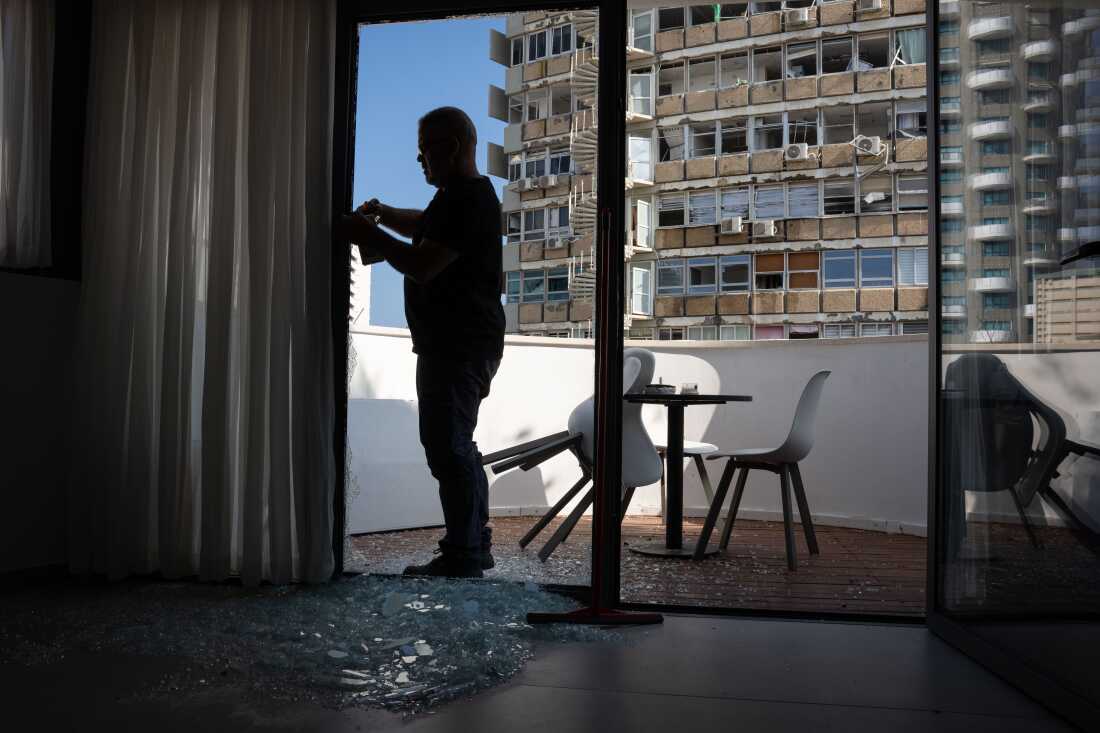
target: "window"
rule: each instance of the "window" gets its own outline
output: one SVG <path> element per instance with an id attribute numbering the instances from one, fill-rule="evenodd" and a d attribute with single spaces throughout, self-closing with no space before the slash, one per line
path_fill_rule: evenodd
<path id="1" fill-rule="evenodd" d="M 939 82 L 941 86 L 946 85 L 956 85 L 960 83 L 960 73 L 957 71 L 940 71 Z"/>
<path id="2" fill-rule="evenodd" d="M 780 290 L 784 289 L 785 256 L 781 254 L 761 254 L 755 256 L 755 290 Z"/>
<path id="3" fill-rule="evenodd" d="M 941 63 L 950 63 L 959 61 L 959 47 L 941 47 L 939 50 L 939 59 Z"/>
<path id="4" fill-rule="evenodd" d="M 844 38 L 824 40 L 821 43 L 821 74 L 848 72 L 852 70 L 853 46 L 853 40 L 850 36 Z"/>
<path id="5" fill-rule="evenodd" d="M 757 220 L 772 220 L 786 218 L 784 187 L 780 184 L 768 186 L 756 186 L 753 207 L 752 219 Z"/>
<path id="6" fill-rule="evenodd" d="M 1026 144 L 1026 150 L 1028 155 L 1049 155 L 1053 153 L 1051 143 L 1047 141 L 1028 140 Z"/>
<path id="7" fill-rule="evenodd" d="M 1046 129 L 1049 123 L 1047 114 L 1030 114 L 1028 117 L 1028 129 Z"/>
<path id="8" fill-rule="evenodd" d="M 658 32 L 683 28 L 684 26 L 684 7 L 678 7 L 676 8 L 663 8 L 658 10 Z"/>
<path id="9" fill-rule="evenodd" d="M 928 249 L 924 247 L 918 248 L 902 248 L 897 251 L 898 263 L 898 283 L 903 286 L 907 285 L 928 286 Z"/>
<path id="10" fill-rule="evenodd" d="M 855 204 L 854 180 L 843 180 L 837 181 L 825 180 L 823 187 L 823 194 L 824 216 L 854 214 L 856 209 Z"/>
<path id="11" fill-rule="evenodd" d="M 689 201 L 688 223 L 693 226 L 712 225 L 716 224 L 716 196 L 713 190 L 689 194 Z"/>
<path id="12" fill-rule="evenodd" d="M 895 127 L 901 138 L 912 137 L 925 137 L 927 133 L 927 105 L 925 99 L 900 100 L 896 103 L 895 112 Z"/>
<path id="13" fill-rule="evenodd" d="M 636 199 L 633 203 L 633 207 L 632 211 L 635 237 L 635 246 L 649 248 L 653 246 L 652 237 L 652 207 L 650 201 L 646 199 Z"/>
<path id="14" fill-rule="evenodd" d="M 684 339 L 684 329 L 681 327 L 662 327 L 657 330 L 657 340 L 665 340 L 678 341 Z"/>
<path id="15" fill-rule="evenodd" d="M 688 284 L 687 293 L 691 295 L 715 293 L 716 288 L 717 274 L 716 257 L 703 257 L 701 258 L 688 258 L 687 263 Z"/>
<path id="16" fill-rule="evenodd" d="M 549 219 L 548 236 L 559 237 L 564 236 L 568 236 L 570 231 L 569 216 L 569 205 L 563 205 L 561 206 L 552 206 L 547 209 Z"/>
<path id="17" fill-rule="evenodd" d="M 985 56 L 992 56 L 1009 53 L 1010 47 L 1010 38 L 999 38 L 997 39 L 987 39 L 975 41 L 975 47 L 979 58 Z"/>
<path id="18" fill-rule="evenodd" d="M 509 97 L 509 105 L 508 120 L 509 124 L 520 123 L 524 121 L 523 117 L 524 107 L 524 96 L 520 94 Z"/>
<path id="19" fill-rule="evenodd" d="M 923 176 L 903 176 L 899 175 L 897 179 L 898 211 L 913 210 L 923 210 L 928 208 L 928 201 L 927 178 Z"/>
<path id="20" fill-rule="evenodd" d="M 720 64 L 719 87 L 727 88 L 749 83 L 750 77 L 748 52 L 722 54 L 720 58 Z"/>
<path id="21" fill-rule="evenodd" d="M 538 240 L 544 238 L 544 231 L 545 213 L 541 208 L 524 211 L 524 232 L 523 239 L 526 241 Z"/>
<path id="22" fill-rule="evenodd" d="M 569 114 L 572 110 L 572 97 L 571 88 L 567 85 L 554 86 L 551 90 L 551 104 L 550 115 Z"/>
<path id="23" fill-rule="evenodd" d="M 889 175 L 875 175 L 860 181 L 860 213 L 868 213 L 889 212 L 893 210 L 893 181 Z"/>
<path id="24" fill-rule="evenodd" d="M 835 250 L 823 252 L 823 279 L 825 288 L 854 288 L 856 283 L 856 250 Z"/>
<path id="25" fill-rule="evenodd" d="M 941 232 L 946 233 L 957 233 L 963 231 L 963 221 L 960 219 L 946 219 L 939 222 Z"/>
<path id="26" fill-rule="evenodd" d="M 781 47 L 754 49 L 752 53 L 752 81 L 757 83 L 771 81 L 781 80 L 783 77 L 781 63 Z"/>
<path id="27" fill-rule="evenodd" d="M 877 68 L 885 68 L 889 66 L 892 60 L 890 51 L 889 32 L 860 35 L 857 40 L 858 46 L 858 61 L 855 70 L 862 71 Z"/>
<path id="28" fill-rule="evenodd" d="M 526 115 L 527 122 L 540 119 L 545 119 L 548 115 L 549 104 L 548 103 L 548 88 L 530 91 L 527 96 Z"/>
<path id="29" fill-rule="evenodd" d="M 691 138 L 691 144 L 690 157 L 695 158 L 714 156 L 716 153 L 716 127 L 714 122 L 694 124 L 690 126 Z"/>
<path id="30" fill-rule="evenodd" d="M 856 335 L 856 327 L 854 323 L 846 322 L 844 323 L 833 323 L 823 324 L 822 334 L 823 338 L 854 338 Z"/>
<path id="31" fill-rule="evenodd" d="M 694 60 L 690 61 L 688 71 L 688 91 L 703 91 L 715 89 L 717 84 L 716 62 L 715 58 L 705 58 L 707 59 Z"/>
<path id="32" fill-rule="evenodd" d="M 996 141 L 982 141 L 980 147 L 980 151 L 982 155 L 993 155 L 1010 154 L 1011 150 L 1011 146 L 1010 141 L 1004 140 L 998 140 Z"/>
<path id="33" fill-rule="evenodd" d="M 523 177 L 523 160 L 522 155 L 517 154 L 509 157 L 508 178 L 510 182 L 516 181 Z"/>
<path id="34" fill-rule="evenodd" d="M 895 36 L 897 51 L 897 59 L 901 62 L 908 64 L 921 64 L 926 62 L 926 34 L 924 26 L 916 28 L 900 29 L 896 31 Z"/>
<path id="35" fill-rule="evenodd" d="M 658 128 L 657 132 L 658 136 L 659 158 L 660 161 L 674 161 L 683 160 L 685 156 L 683 127 L 677 126 L 675 127 Z"/>
<path id="36" fill-rule="evenodd" d="M 867 337 L 888 336 L 893 335 L 893 323 L 875 323 L 864 323 L 860 324 L 860 336 Z"/>
<path id="37" fill-rule="evenodd" d="M 555 151 L 550 154 L 549 167 L 550 174 L 569 174 L 571 171 L 571 155 L 569 150 L 563 151 Z"/>
<path id="38" fill-rule="evenodd" d="M 695 5 L 688 8 L 690 25 L 698 25 L 715 22 L 716 19 L 715 14 L 716 5 Z"/>
<path id="39" fill-rule="evenodd" d="M 780 325 L 757 325 L 755 329 L 754 340 L 781 340 L 785 338 L 784 326 Z"/>
<path id="40" fill-rule="evenodd" d="M 1010 102 L 1010 89 L 994 89 L 992 90 L 983 90 L 979 91 L 978 98 L 979 104 L 984 105 L 1007 104 Z"/>
<path id="41" fill-rule="evenodd" d="M 892 287 L 894 283 L 894 252 L 890 249 L 884 248 L 880 249 L 866 249 L 861 252 L 859 257 L 860 269 L 860 287 Z"/>
<path id="42" fill-rule="evenodd" d="M 746 126 L 747 118 L 743 117 L 723 120 L 720 123 L 720 154 L 724 155 L 748 152 L 747 130 Z"/>
<path id="43" fill-rule="evenodd" d="M 982 225 L 1008 225 L 1008 217 L 985 217 L 981 221 Z"/>
<path id="44" fill-rule="evenodd" d="M 681 61 L 676 63 L 661 64 L 658 73 L 658 96 L 664 96 L 677 94 L 681 94 L 685 91 L 684 76 L 684 65 Z"/>
<path id="45" fill-rule="evenodd" d="M 1007 205 L 1011 203 L 1011 190 L 998 190 L 996 191 L 986 191 L 981 193 L 981 202 L 983 206 L 1003 205 Z"/>
<path id="46" fill-rule="evenodd" d="M 721 325 L 719 328 L 719 338 L 722 340 L 750 340 L 751 334 L 751 327 L 748 325 L 735 324 L 733 325 Z"/>
<path id="47" fill-rule="evenodd" d="M 946 170 L 941 170 L 940 175 L 940 183 L 957 183 L 962 181 L 962 169 L 948 169 Z"/>
<path id="48" fill-rule="evenodd" d="M 521 289 L 522 273 L 519 271 L 508 271 L 506 274 L 506 283 L 505 294 L 506 302 L 511 304 L 520 302 L 521 294 Z"/>
<path id="49" fill-rule="evenodd" d="M 551 53 L 555 55 L 572 51 L 573 32 L 571 24 L 567 24 L 552 29 Z"/>
<path id="50" fill-rule="evenodd" d="M 890 136 L 891 126 L 892 105 L 888 102 L 860 104 L 857 108 L 857 132 L 867 136 L 876 136 L 885 139 Z"/>
<path id="51" fill-rule="evenodd" d="M 684 260 L 677 258 L 672 259 L 663 259 L 658 262 L 658 272 L 657 289 L 658 295 L 681 295 L 684 291 Z"/>
<path id="52" fill-rule="evenodd" d="M 982 329 L 988 331 L 1004 331 L 1006 332 L 1011 330 L 1010 322 L 1006 320 L 982 320 Z"/>
<path id="53" fill-rule="evenodd" d="M 719 19 L 722 20 L 743 17 L 748 14 L 748 2 L 731 3 L 719 5 Z"/>
<path id="54" fill-rule="evenodd" d="M 788 289 L 793 290 L 807 289 L 814 290 L 819 288 L 820 257 L 817 252 L 793 252 L 788 255 L 787 267 L 788 275 Z"/>
<path id="55" fill-rule="evenodd" d="M 751 266 L 751 257 L 747 255 L 732 255 L 730 256 L 722 256 L 719 261 L 720 277 L 720 292 L 747 292 L 750 288 Z"/>
<path id="56" fill-rule="evenodd" d="M 954 282 L 962 282 L 965 278 L 965 272 L 962 270 L 946 269 L 941 271 L 941 281 L 945 283 Z"/>
<path id="57" fill-rule="evenodd" d="M 632 37 L 628 42 L 632 47 L 651 52 L 653 51 L 653 14 L 648 10 L 642 11 L 633 11 L 631 29 L 632 33 Z"/>
<path id="58" fill-rule="evenodd" d="M 546 171 L 546 153 L 545 151 L 536 153 L 528 153 L 525 163 L 524 176 L 530 178 L 545 175 Z"/>
<path id="59" fill-rule="evenodd" d="M 565 301 L 569 299 L 569 292 L 568 269 L 564 265 L 547 270 L 547 301 L 554 302 Z"/>
<path id="60" fill-rule="evenodd" d="M 632 283 L 632 313 L 646 315 L 653 315 L 653 276 L 652 263 L 647 263 L 643 265 L 632 265 L 631 270 L 633 278 Z"/>
<path id="61" fill-rule="evenodd" d="M 510 243 L 517 243 L 521 241 L 521 236 L 522 216 L 521 212 L 509 212 L 507 216 L 506 226 L 507 240 Z"/>
<path id="62" fill-rule="evenodd" d="M 957 133 L 961 131 L 961 122 L 958 120 L 941 120 L 939 129 L 941 134 L 946 134 Z M 941 97 L 941 109 L 946 110 L 947 109 L 944 104 L 944 98 Z M 956 103 L 956 110 L 957 108 L 957 101 Z"/>
<path id="63" fill-rule="evenodd" d="M 982 277 L 987 278 L 1008 278 L 1008 268 L 984 268 L 982 271 Z"/>
<path id="64" fill-rule="evenodd" d="M 685 222 L 685 198 L 683 194 L 665 194 L 658 197 L 658 227 L 677 227 L 684 226 Z"/>
<path id="65" fill-rule="evenodd" d="M 957 33 L 959 32 L 959 21 L 954 19 L 950 20 L 940 20 L 938 26 L 938 32 L 942 34 Z"/>
<path id="66" fill-rule="evenodd" d="M 846 105 L 841 106 L 826 107 L 822 110 L 823 124 L 823 144 L 848 143 L 855 137 L 855 128 L 854 107 Z"/>
<path id="67" fill-rule="evenodd" d="M 527 270 L 523 272 L 522 285 L 522 303 L 543 302 L 545 294 L 545 278 L 543 270 Z"/>
<path id="68" fill-rule="evenodd" d="M 790 184 L 788 189 L 789 211 L 789 218 L 813 218 L 819 216 L 820 200 L 818 183 L 814 182 L 806 184 Z"/>
<path id="69" fill-rule="evenodd" d="M 741 217 L 743 221 L 749 220 L 750 198 L 750 190 L 749 185 L 731 189 L 726 189 L 721 192 L 721 218 Z"/>
<path id="70" fill-rule="evenodd" d="M 756 151 L 780 148 L 784 146 L 784 126 L 782 114 L 775 114 L 754 117 L 754 135 L 752 151 Z"/>
<path id="71" fill-rule="evenodd" d="M 628 135 L 628 159 L 629 163 L 628 174 L 632 179 L 642 181 L 653 181 L 652 143 L 651 133 L 647 132 L 642 136 Z"/>
<path id="72" fill-rule="evenodd" d="M 1010 294 L 1006 293 L 983 293 L 983 308 L 988 309 L 1006 309 L 1011 307 L 1010 298 Z"/>
<path id="73" fill-rule="evenodd" d="M 522 36 L 511 39 L 511 65 L 513 66 L 522 65 L 524 57 L 523 53 L 524 43 L 524 38 Z"/>
<path id="74" fill-rule="evenodd" d="M 816 108 L 807 110 L 791 111 L 787 113 L 787 144 L 804 143 L 816 147 L 818 140 L 817 119 L 818 115 Z"/>
<path id="75" fill-rule="evenodd" d="M 630 111 L 636 114 L 651 116 L 653 114 L 652 75 L 649 67 L 638 69 L 632 69 L 630 73 Z"/>
<path id="76" fill-rule="evenodd" d="M 542 31 L 528 35 L 528 62 L 532 62 L 543 58 L 547 55 L 546 42 L 546 31 Z"/>
<path id="77" fill-rule="evenodd" d="M 818 75 L 818 51 L 816 42 L 809 43 L 793 44 L 787 45 L 786 64 L 786 78 L 798 78 Z"/>
<path id="78" fill-rule="evenodd" d="M 714 326 L 689 326 L 687 329 L 687 340 L 703 341 L 704 340 L 716 340 L 717 336 L 717 328 Z"/>
<path id="79" fill-rule="evenodd" d="M 820 337 L 820 330 L 818 324 L 791 324 L 788 328 L 788 338 L 793 340 L 798 339 L 815 339 Z"/>

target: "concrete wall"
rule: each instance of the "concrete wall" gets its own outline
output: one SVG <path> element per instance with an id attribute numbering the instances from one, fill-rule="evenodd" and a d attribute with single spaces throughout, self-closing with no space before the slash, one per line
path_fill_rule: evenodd
<path id="1" fill-rule="evenodd" d="M 788 430 L 802 385 L 819 368 L 833 371 L 824 393 L 815 449 L 802 466 L 808 498 L 817 522 L 923 534 L 927 507 L 927 342 L 923 337 L 903 336 L 835 341 L 637 343 L 657 354 L 657 375 L 669 384 L 696 383 L 701 391 L 751 394 L 754 402 L 687 409 L 686 439 L 709 441 L 725 448 L 778 446 Z M 358 356 L 349 403 L 349 439 L 360 496 L 352 504 L 348 524 L 353 532 L 441 523 L 435 484 L 424 466 L 416 430 L 414 360 L 405 330 L 372 328 L 352 335 Z M 593 359 L 590 341 L 508 336 L 504 361 L 482 410 L 476 437 L 484 453 L 564 429 L 570 410 L 593 391 Z M 490 477 L 493 514 L 536 514 L 557 500 L 577 478 L 575 463 L 562 455 L 529 472 L 516 471 Z M 772 474 L 753 474 L 742 505 L 746 518 L 779 516 L 778 479 Z M 685 505 L 689 514 L 704 514 L 707 503 L 693 467 L 685 469 Z M 630 510 L 634 513 L 657 514 L 660 504 L 658 485 L 639 489 Z M 666 427 L 663 409 L 647 406 L 643 411 L 652 436 L 663 440 Z M 716 484 L 720 468 L 711 462 L 712 479 Z"/>
<path id="2" fill-rule="evenodd" d="M 0 499 L 3 503 L 0 519 L 0 572 L 38 567 L 65 561 L 64 541 L 65 511 L 63 484 L 67 463 L 66 429 L 70 420 L 72 362 L 79 283 L 65 280 L 0 273 L 0 342 L 6 345 L 0 364 Z"/>

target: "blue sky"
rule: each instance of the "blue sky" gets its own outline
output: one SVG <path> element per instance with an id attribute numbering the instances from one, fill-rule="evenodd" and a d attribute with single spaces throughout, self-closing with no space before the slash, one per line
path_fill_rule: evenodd
<path id="1" fill-rule="evenodd" d="M 445 104 L 460 107 L 470 115 L 478 129 L 478 167 L 485 174 L 486 142 L 503 143 L 504 123 L 488 117 L 488 84 L 504 87 L 504 68 L 488 58 L 489 29 L 504 31 L 505 19 L 501 17 L 361 26 L 356 125 L 355 172 L 353 190 L 356 204 L 375 196 L 391 206 L 424 208 L 436 190 L 425 182 L 416 158 L 417 121 L 426 111 Z M 405 327 L 401 275 L 384 263 L 372 266 L 370 324 Z M 500 197 L 503 180 L 492 178 Z"/>

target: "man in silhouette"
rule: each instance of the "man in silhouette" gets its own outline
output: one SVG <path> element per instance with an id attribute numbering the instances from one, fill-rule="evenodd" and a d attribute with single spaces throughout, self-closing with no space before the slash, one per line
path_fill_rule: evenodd
<path id="1" fill-rule="evenodd" d="M 493 564 L 488 513 L 488 483 L 473 436 L 481 400 L 486 397 L 502 356 L 505 320 L 501 302 L 502 260 L 500 204 L 490 180 L 479 173 L 475 162 L 476 130 L 470 118 L 458 108 L 441 106 L 419 120 L 418 157 L 428 183 L 439 189 L 425 210 L 398 209 L 371 199 L 340 222 L 346 237 L 360 247 L 363 263 L 386 261 L 404 275 L 405 312 L 417 361 L 416 384 L 419 407 L 419 432 L 430 470 L 438 482 L 446 530 L 435 559 L 424 565 L 407 567 L 405 575 L 480 577 Z M 412 240 L 411 246 L 385 232 L 378 224 Z"/>

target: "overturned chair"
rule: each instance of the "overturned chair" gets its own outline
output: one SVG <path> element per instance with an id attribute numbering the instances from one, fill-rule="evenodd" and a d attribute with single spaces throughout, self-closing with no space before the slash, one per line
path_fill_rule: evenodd
<path id="1" fill-rule="evenodd" d="M 583 401 L 574 408 L 567 422 L 567 430 L 483 456 L 483 461 L 496 475 L 515 468 L 530 470 L 556 455 L 568 451 L 576 458 L 581 475 L 577 482 L 539 519 L 518 543 L 525 548 L 592 480 L 595 459 L 594 396 Z M 622 477 L 623 481 L 622 516 L 625 515 L 636 488 L 657 482 L 662 476 L 663 463 L 642 422 L 640 403 L 624 403 L 622 410 L 623 437 L 622 456 Z M 639 392 L 652 381 L 655 368 L 655 356 L 646 349 L 632 348 L 623 351 L 623 394 Z M 567 538 L 594 499 L 594 490 L 590 486 L 577 504 L 538 553 L 538 557 L 545 562 L 559 545 Z"/>

